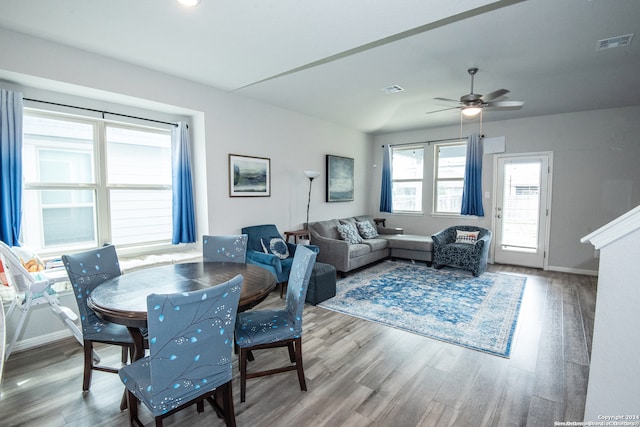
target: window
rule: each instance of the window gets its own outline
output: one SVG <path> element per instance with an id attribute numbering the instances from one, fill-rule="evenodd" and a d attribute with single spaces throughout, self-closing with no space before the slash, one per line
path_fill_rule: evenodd
<path id="1" fill-rule="evenodd" d="M 392 147 L 392 210 L 395 212 L 422 212 L 423 178 L 423 172 L 424 148 L 420 147 Z"/>
<path id="2" fill-rule="evenodd" d="M 135 246 L 171 242 L 172 218 L 171 131 L 167 129 L 137 126 L 96 119 L 86 119 L 51 113 L 44 113 L 25 109 L 23 128 L 23 170 L 24 180 L 22 233 L 21 241 L 38 253 L 59 253 L 63 250 L 74 250 L 100 246 L 107 242 L 122 246 Z"/>
<path id="3" fill-rule="evenodd" d="M 456 214 L 460 214 L 462 205 L 462 198 L 466 157 L 466 142 L 446 144 L 439 144 L 435 145 L 434 187 L 434 213 Z"/>

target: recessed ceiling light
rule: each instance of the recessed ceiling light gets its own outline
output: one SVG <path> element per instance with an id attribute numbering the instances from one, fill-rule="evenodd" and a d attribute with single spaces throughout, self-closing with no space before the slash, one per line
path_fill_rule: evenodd
<path id="1" fill-rule="evenodd" d="M 398 85 L 392 85 L 380 89 L 387 94 L 391 94 L 403 91 L 405 89 Z"/>
<path id="2" fill-rule="evenodd" d="M 177 0 L 179 3 L 183 5 L 188 7 L 192 7 L 197 6 L 200 2 L 200 0 Z"/>

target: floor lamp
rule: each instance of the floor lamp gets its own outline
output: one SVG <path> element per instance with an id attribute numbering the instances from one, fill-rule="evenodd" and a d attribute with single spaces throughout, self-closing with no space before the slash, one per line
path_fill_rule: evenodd
<path id="1" fill-rule="evenodd" d="M 311 195 L 312 181 L 320 175 L 320 172 L 307 170 L 308 171 L 304 171 L 305 176 L 309 179 L 309 188 L 308 199 L 307 210 L 306 221 L 304 225 L 304 229 L 308 231 L 309 215 L 310 201 Z"/>

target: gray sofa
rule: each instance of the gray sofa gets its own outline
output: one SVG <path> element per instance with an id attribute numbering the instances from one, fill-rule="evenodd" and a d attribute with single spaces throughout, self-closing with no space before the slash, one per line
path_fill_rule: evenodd
<path id="1" fill-rule="evenodd" d="M 377 261 L 388 258 L 403 258 L 422 261 L 431 263 L 432 241 L 430 236 L 412 235 L 405 235 L 402 229 L 396 228 L 376 227 L 372 216 L 367 215 L 338 219 L 334 219 L 309 223 L 311 243 L 319 247 L 317 262 L 332 264 L 343 277 L 349 272 Z M 337 228 L 340 223 L 350 223 L 354 224 L 368 220 L 377 230 L 380 236 L 370 239 L 364 239 L 363 243 L 351 244 L 342 239 Z"/>

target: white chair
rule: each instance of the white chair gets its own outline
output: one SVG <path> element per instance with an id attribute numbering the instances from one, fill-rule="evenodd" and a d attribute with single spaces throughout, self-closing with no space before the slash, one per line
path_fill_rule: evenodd
<path id="1" fill-rule="evenodd" d="M 48 303 L 52 311 L 70 330 L 79 343 L 83 342 L 82 333 L 76 324 L 78 317 L 72 310 L 67 307 L 60 305 L 57 294 L 50 286 L 52 282 L 44 273 L 31 273 L 26 270 L 15 253 L 4 242 L 0 241 L 0 255 L 8 282 L 15 291 L 15 295 L 6 314 L 8 320 L 16 309 L 20 310 L 22 313 L 16 327 L 8 340 L 8 344 L 5 348 L 4 360 L 8 359 L 18 338 L 21 333 L 30 310 L 33 305 Z"/>

